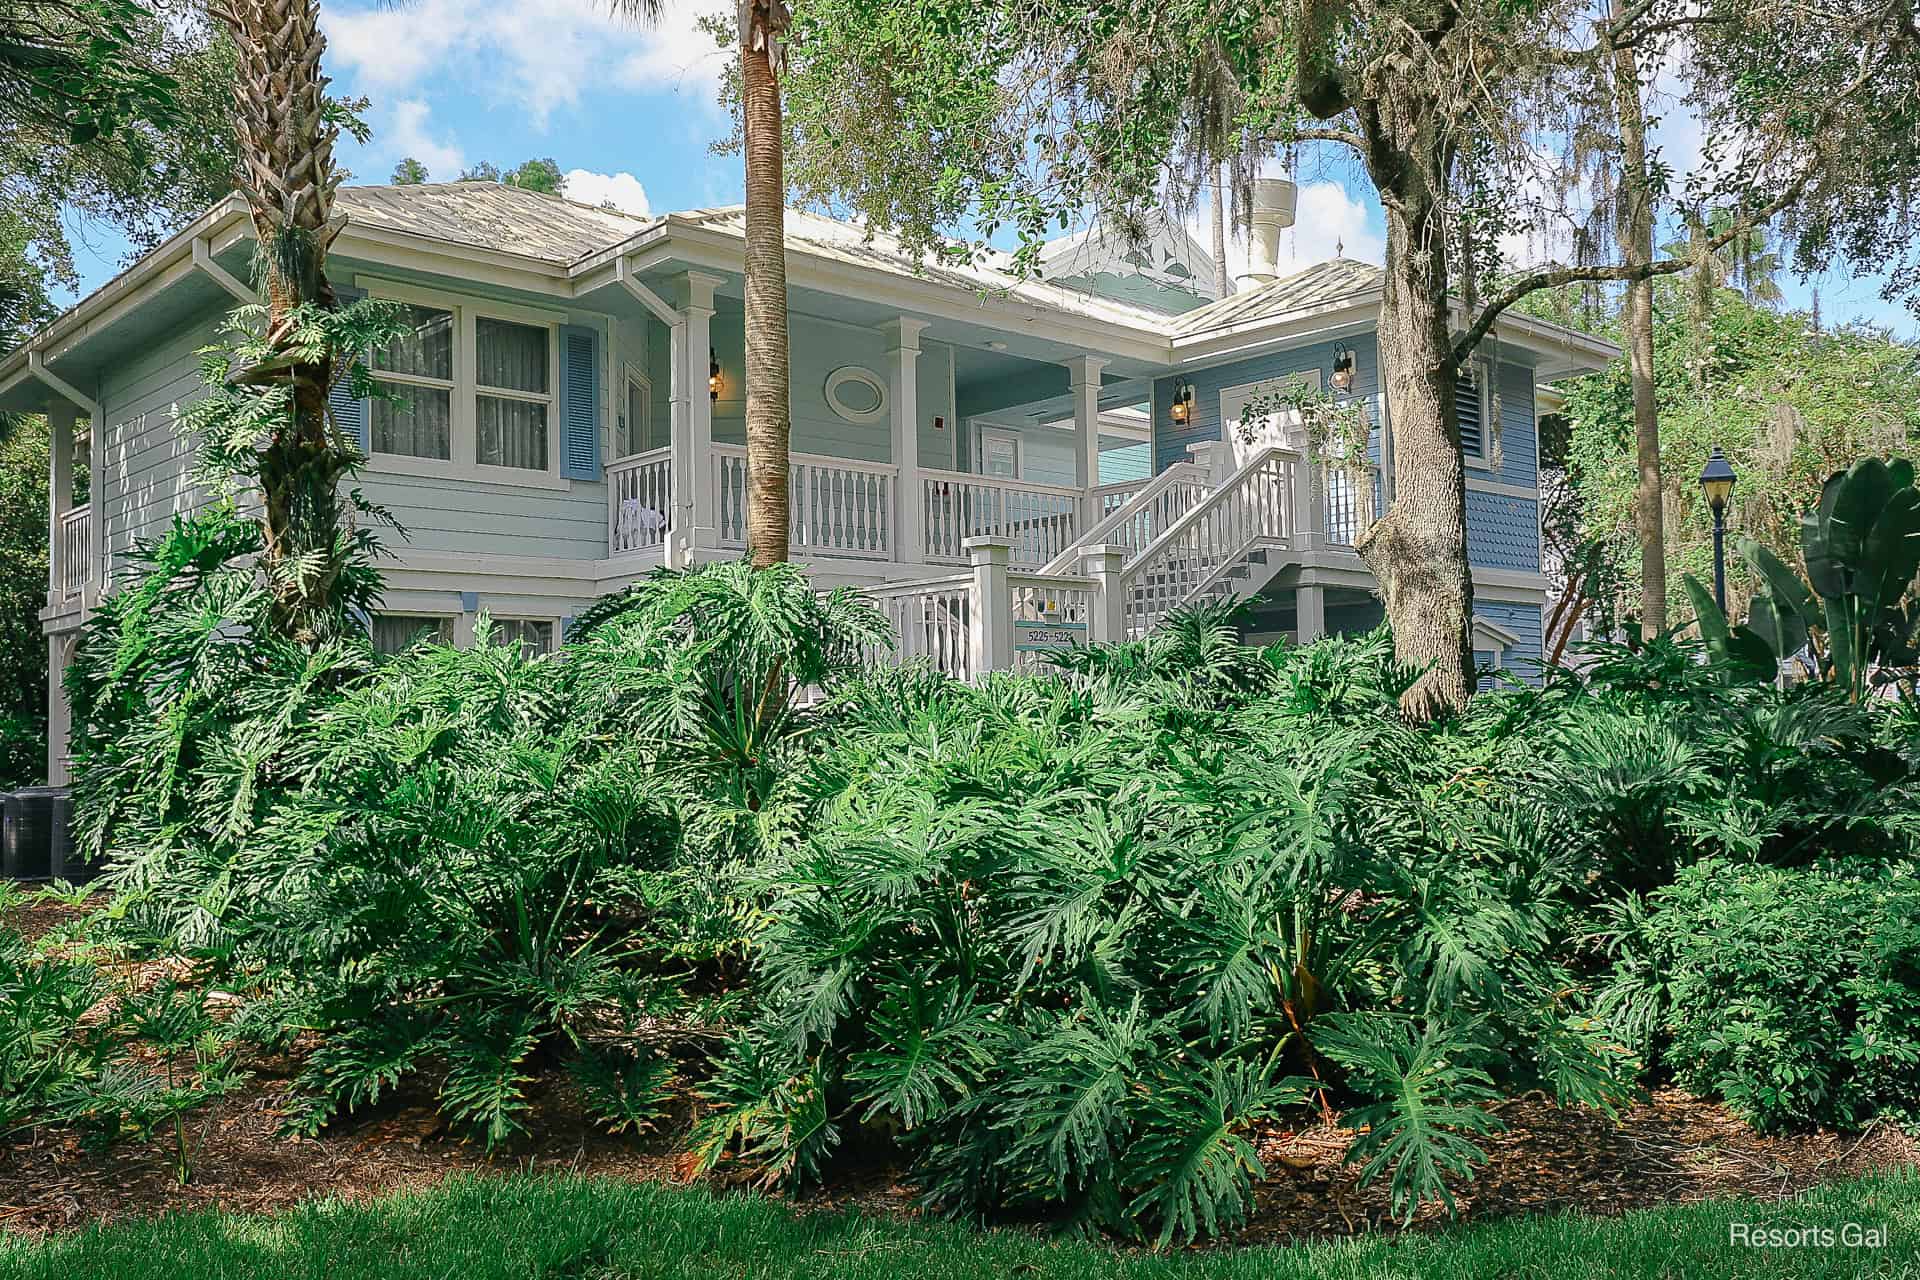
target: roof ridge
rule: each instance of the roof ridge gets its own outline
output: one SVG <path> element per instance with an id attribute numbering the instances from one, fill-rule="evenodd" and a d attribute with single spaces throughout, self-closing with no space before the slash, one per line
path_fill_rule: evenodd
<path id="1" fill-rule="evenodd" d="M 350 184 L 340 189 L 347 191 L 385 191 L 398 192 L 422 189 L 448 190 L 461 189 L 489 192 L 502 195 L 509 191 L 515 193 L 507 199 L 527 197 L 556 201 L 577 208 L 597 213 L 608 213 L 637 222 L 648 223 L 657 220 L 658 215 L 640 215 L 610 204 L 593 204 L 558 193 L 544 192 L 504 182 L 481 179 L 466 179 L 443 182 Z"/>

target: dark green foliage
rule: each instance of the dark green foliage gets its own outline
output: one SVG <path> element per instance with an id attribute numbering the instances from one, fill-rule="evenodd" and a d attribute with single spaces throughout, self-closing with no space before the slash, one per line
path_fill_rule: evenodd
<path id="1" fill-rule="evenodd" d="M 1686 1088 L 1723 1099 L 1762 1128 L 1815 1124 L 1857 1128 L 1880 1116 L 1909 1122 L 1920 1116 L 1920 891 L 1909 865 L 1852 860 L 1796 869 L 1755 866 L 1715 859 L 1688 868 L 1641 906 L 1622 908 L 1614 936 L 1619 957 L 1613 1015 L 1630 1037 L 1655 1048 L 1655 1056 Z"/>
<path id="2" fill-rule="evenodd" d="M 1817 509 L 1801 517 L 1801 543 L 1806 579 L 1763 544 L 1743 538 L 1739 547 L 1768 591 L 1753 598 L 1747 624 L 1732 627 L 1697 579 L 1686 580 L 1701 632 L 1717 659 L 1770 675 L 1808 647 L 1816 673 L 1857 702 L 1874 687 L 1896 683 L 1912 700 L 1920 672 L 1920 601 L 1906 599 L 1920 573 L 1920 489 L 1915 488 L 1913 462 L 1866 458 L 1826 479 Z"/>
<path id="3" fill-rule="evenodd" d="M 1606 1105 L 1623 1091 L 1600 1047 L 1563 1034 L 1580 996 L 1549 944 L 1571 931 L 1581 865 L 1544 839 L 1539 811 L 1507 786 L 1454 788 L 1471 739 L 1408 729 L 1394 711 L 1395 672 L 1379 639 L 1327 653 L 1237 649 L 1208 617 L 1189 617 L 1146 645 L 1071 658 L 1073 677 L 996 676 L 977 689 L 920 686 L 893 676 L 848 694 L 847 728 L 820 763 L 838 790 L 791 859 L 769 875 L 769 923 L 760 937 L 759 1016 L 722 1066 L 701 1146 L 709 1165 L 739 1154 L 789 1182 L 817 1178 L 836 1146 L 888 1138 L 902 1145 L 934 1202 L 966 1213 L 1046 1213 L 1166 1241 L 1220 1232 L 1241 1218 L 1262 1170 L 1251 1139 L 1259 1127 L 1316 1093 L 1381 1106 L 1373 1173 L 1391 1173 L 1402 1212 L 1470 1167 L 1492 1082 L 1559 1087 L 1570 1100 Z M 1423 1030 L 1399 1053 L 1400 1012 L 1413 1011 Z"/>
<path id="4" fill-rule="evenodd" d="M 44 417 L 0 417 L 0 790 L 34 784 L 46 778 L 47 644 L 39 618 L 48 590 L 48 429 Z"/>
<path id="5" fill-rule="evenodd" d="M 314 1035 L 288 1125 L 309 1132 L 418 1075 L 433 1079 L 448 1116 L 495 1144 L 522 1130 L 528 1078 L 545 1061 L 574 1060 L 592 1109 L 613 1128 L 639 1127 L 656 1117 L 667 1073 L 663 1049 L 701 1035 L 738 997 L 743 939 L 753 920 L 741 873 L 785 839 L 804 811 L 789 764 L 809 725 L 793 701 L 804 687 L 831 688 L 884 624 L 849 593 L 817 596 L 793 570 L 753 574 L 740 565 L 658 575 L 586 616 L 562 656 L 546 660 L 494 643 L 484 618 L 468 651 L 424 644 L 383 662 L 356 633 L 310 648 L 279 638 L 268 622 L 268 591 L 240 562 L 258 547 L 258 527 L 218 508 L 177 524 L 140 558 L 146 575 L 114 595 L 90 623 L 72 682 L 85 729 L 78 739 L 80 837 L 110 855 L 117 937 L 179 950 L 198 961 L 204 978 L 252 998 L 239 1026 L 258 1039 Z"/>

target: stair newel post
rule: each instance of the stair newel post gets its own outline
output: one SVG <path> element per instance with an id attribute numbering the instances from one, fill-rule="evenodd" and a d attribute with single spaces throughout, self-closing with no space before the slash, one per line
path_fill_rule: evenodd
<path id="1" fill-rule="evenodd" d="M 972 574 L 971 605 L 969 612 L 970 670 L 977 676 L 1011 667 L 1014 656 L 1013 610 L 1009 578 L 1011 541 L 1002 537 L 983 536 L 966 539 L 963 545 L 969 556 Z"/>
<path id="2" fill-rule="evenodd" d="M 1324 543 L 1326 489 L 1314 460 L 1303 449 L 1294 456 L 1292 464 L 1294 481 L 1292 497 L 1295 547 L 1302 551 L 1318 550 Z"/>
<path id="3" fill-rule="evenodd" d="M 1091 595 L 1089 637 L 1095 644 L 1116 644 L 1127 640 L 1124 591 L 1122 578 L 1127 552 L 1125 546 L 1114 544 L 1095 544 L 1082 550 L 1082 573 L 1094 583 Z"/>

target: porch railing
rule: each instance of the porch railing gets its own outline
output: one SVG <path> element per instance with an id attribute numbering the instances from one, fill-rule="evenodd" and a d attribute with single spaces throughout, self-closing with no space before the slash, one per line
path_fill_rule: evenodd
<path id="1" fill-rule="evenodd" d="M 1375 517 L 1379 499 L 1379 467 L 1368 467 L 1368 478 L 1356 485 L 1356 477 L 1337 463 L 1330 463 L 1321 470 L 1321 477 L 1324 487 L 1324 510 L 1323 533 L 1328 546 L 1350 550 Z"/>
<path id="2" fill-rule="evenodd" d="M 789 461 L 789 534 L 792 553 L 875 560 L 892 560 L 896 468 L 887 464 L 791 453 Z M 721 547 L 744 548 L 747 542 L 747 479 L 746 450 L 738 446 L 712 446 L 717 538 Z"/>
<path id="3" fill-rule="evenodd" d="M 933 562 L 966 563 L 965 543 L 972 538 L 988 537 L 1007 540 L 1011 548 L 1011 564 L 1034 569 L 1047 564 L 1076 541 L 1078 527 L 1081 490 L 963 473 L 934 472 L 924 475 L 926 559 Z"/>
<path id="4" fill-rule="evenodd" d="M 71 600 L 83 596 L 90 580 L 93 555 L 93 525 L 90 507 L 82 506 L 68 511 L 60 517 L 58 538 L 59 556 L 59 584 L 63 598 Z"/>
<path id="5" fill-rule="evenodd" d="M 892 624 L 898 643 L 893 654 L 901 661 L 927 660 L 936 670 L 965 681 L 975 673 L 973 653 L 975 642 L 973 633 L 975 580 L 971 573 L 960 573 L 918 581 L 894 583 L 866 588 L 865 593 Z"/>
<path id="6" fill-rule="evenodd" d="M 661 448 L 618 460 L 605 468 L 609 492 L 609 555 L 649 550 L 663 545 L 670 531 L 672 512 L 671 471 L 671 449 Z"/>

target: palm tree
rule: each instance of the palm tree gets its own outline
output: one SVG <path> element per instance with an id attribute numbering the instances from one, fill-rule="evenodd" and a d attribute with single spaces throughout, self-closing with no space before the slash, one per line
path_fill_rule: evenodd
<path id="1" fill-rule="evenodd" d="M 1716 239 L 1733 231 L 1732 239 L 1706 258 L 1706 275 L 1712 287 L 1738 286 L 1748 302 L 1760 306 L 1776 306 L 1785 299 L 1775 276 L 1784 268 L 1781 257 L 1772 247 L 1769 235 L 1764 227 L 1749 225 L 1734 232 L 1732 211 L 1723 206 L 1711 210 L 1703 227 L 1696 218 L 1688 218 L 1689 232 L 1700 231 L 1702 239 Z M 1662 252 L 1671 257 L 1686 257 L 1693 251 L 1691 238 L 1676 240 L 1662 247 Z"/>
<path id="2" fill-rule="evenodd" d="M 260 251 L 258 273 L 266 304 L 268 357 L 245 375 L 254 384 L 290 386 L 291 408 L 261 449 L 259 475 L 264 503 L 265 539 L 263 565 L 274 600 L 273 620 L 284 634 L 309 643 L 331 632 L 338 621 L 334 587 L 346 562 L 338 484 L 357 456 L 328 421 L 326 396 L 336 372 L 331 358 L 295 350 L 294 333 L 303 307 L 336 305 L 324 271 L 327 250 L 345 222 L 332 211 L 339 178 L 332 151 L 340 126 L 329 118 L 318 0 L 213 0 L 208 10 L 231 34 L 238 60 L 234 85 L 236 139 L 240 150 L 239 188 L 247 201 Z"/>
<path id="3" fill-rule="evenodd" d="M 739 7 L 741 89 L 745 161 L 745 284 L 746 428 L 748 475 L 748 543 L 753 564 L 759 568 L 787 560 L 789 551 L 789 355 L 784 236 L 784 142 L 778 73 L 784 68 L 784 38 L 792 17 L 788 0 L 741 0 Z"/>
<path id="4" fill-rule="evenodd" d="M 790 368 L 784 244 L 784 142 L 778 73 L 784 68 L 784 38 L 792 20 L 788 0 L 741 0 L 738 10 L 740 81 L 745 159 L 745 331 L 748 542 L 753 565 L 763 567 L 789 559 L 789 504 Z M 611 0 L 614 12 L 632 22 L 657 23 L 665 0 Z"/>

